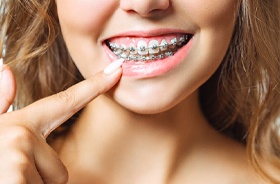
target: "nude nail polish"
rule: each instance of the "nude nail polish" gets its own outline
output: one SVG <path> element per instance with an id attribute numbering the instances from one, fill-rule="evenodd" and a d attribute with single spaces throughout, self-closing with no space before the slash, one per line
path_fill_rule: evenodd
<path id="1" fill-rule="evenodd" d="M 119 69 L 123 63 L 124 61 L 124 59 L 119 59 L 112 62 L 112 63 L 105 68 L 103 72 L 105 73 L 103 74 L 109 75 L 113 73 Z"/>

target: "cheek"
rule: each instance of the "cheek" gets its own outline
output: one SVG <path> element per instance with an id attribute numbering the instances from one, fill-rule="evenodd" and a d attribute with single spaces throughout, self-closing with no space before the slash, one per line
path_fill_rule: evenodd
<path id="1" fill-rule="evenodd" d="M 101 51 L 97 41 L 105 26 L 107 21 L 111 15 L 107 12 L 113 12 L 115 7 L 116 1 L 114 0 L 57 0 L 57 10 L 63 37 L 67 46 L 68 50 L 76 65 L 82 74 L 85 78 L 95 72 L 103 68 L 103 63 L 99 63 L 100 59 L 98 55 Z M 94 67 L 89 69 L 89 66 L 94 66 Z"/>
<path id="2" fill-rule="evenodd" d="M 197 39 L 197 46 L 196 55 L 201 62 L 206 62 L 203 66 L 212 64 L 216 67 L 216 65 L 220 63 L 225 54 L 231 39 L 232 33 L 234 29 L 236 13 L 238 5 L 238 0 L 210 0 L 212 1 L 204 0 L 189 0 L 185 6 L 189 16 L 199 29 Z"/>
<path id="3" fill-rule="evenodd" d="M 185 5 L 187 10 L 190 17 L 201 26 L 202 25 L 206 27 L 209 26 L 213 27 L 214 26 L 225 25 L 225 23 L 231 23 L 231 25 L 234 21 L 235 13 L 238 1 L 236 0 L 210 0 L 212 1 L 206 0 L 191 0 Z"/>
<path id="4" fill-rule="evenodd" d="M 57 0 L 57 8 L 60 24 L 62 28 L 67 27 L 68 30 L 77 31 L 81 33 L 87 33 L 89 34 L 93 31 L 97 31 L 101 30 L 105 20 L 111 15 L 105 12 L 112 12 L 111 8 L 112 9 L 116 7 L 114 0 L 105 0 L 107 1 L 101 0 Z"/>

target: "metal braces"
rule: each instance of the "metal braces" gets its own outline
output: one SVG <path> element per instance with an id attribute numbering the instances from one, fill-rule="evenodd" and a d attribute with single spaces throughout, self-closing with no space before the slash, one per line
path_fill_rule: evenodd
<path id="1" fill-rule="evenodd" d="M 140 47 L 139 49 L 136 47 L 129 47 L 126 49 L 123 47 L 118 47 L 117 44 L 110 42 L 109 45 L 112 51 L 117 53 L 119 51 L 125 52 L 126 51 L 132 52 L 139 51 L 143 51 L 141 52 L 148 50 L 154 50 L 162 48 L 164 49 L 170 47 L 177 45 L 181 45 L 186 42 L 189 38 L 189 35 L 184 36 L 186 37 L 180 37 L 179 40 L 176 38 L 172 39 L 170 44 L 169 45 L 166 41 L 164 44 L 160 45 L 155 44 L 150 47 Z"/>
<path id="2" fill-rule="evenodd" d="M 127 61 L 133 60 L 134 61 L 152 61 L 160 59 L 165 59 L 163 58 L 169 57 L 174 55 L 174 52 L 170 51 L 156 55 L 154 54 L 148 56 L 144 55 L 132 55 L 125 57 L 120 54 L 121 55 L 117 55 L 119 59 L 125 59 Z"/>

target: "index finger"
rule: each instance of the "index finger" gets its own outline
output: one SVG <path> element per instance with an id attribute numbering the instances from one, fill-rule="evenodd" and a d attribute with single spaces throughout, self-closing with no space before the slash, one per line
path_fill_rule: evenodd
<path id="1" fill-rule="evenodd" d="M 117 61 L 116 70 L 113 74 L 108 75 L 103 72 L 99 72 L 92 77 L 81 82 L 71 87 L 66 90 L 59 93 L 43 99 L 36 102 L 30 105 L 23 109 L 23 113 L 27 115 L 29 120 L 35 128 L 35 130 L 39 131 L 45 138 L 55 129 L 63 123 L 81 109 L 95 98 L 101 94 L 107 91 L 115 85 L 119 81 L 122 71 L 120 67 L 122 63 Z"/>

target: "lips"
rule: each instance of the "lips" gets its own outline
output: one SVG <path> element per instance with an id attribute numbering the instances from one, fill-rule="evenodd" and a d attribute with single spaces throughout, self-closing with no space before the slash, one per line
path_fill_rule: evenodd
<path id="1" fill-rule="evenodd" d="M 193 34 L 173 33 L 162 35 L 149 37 L 127 36 L 122 36 L 111 38 L 107 40 L 102 44 L 111 59 L 121 58 L 126 59 L 122 67 L 124 76 L 140 78 L 154 77 L 165 73 L 171 70 L 177 66 L 184 59 L 188 52 L 192 44 Z"/>

